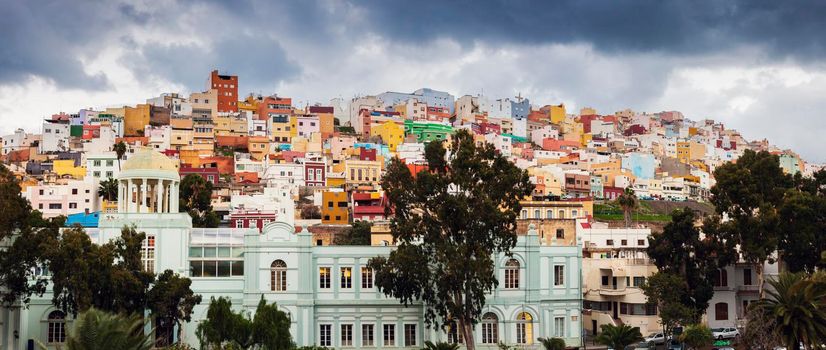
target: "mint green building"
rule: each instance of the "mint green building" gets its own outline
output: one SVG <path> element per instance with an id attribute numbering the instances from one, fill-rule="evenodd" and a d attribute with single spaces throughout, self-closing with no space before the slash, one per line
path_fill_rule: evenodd
<path id="1" fill-rule="evenodd" d="M 409 120 L 405 120 L 404 127 L 405 135 L 415 135 L 418 142 L 425 143 L 436 140 L 437 141 L 445 140 L 452 134 L 454 130 L 452 126 L 444 124 L 428 122 L 420 122 Z"/>

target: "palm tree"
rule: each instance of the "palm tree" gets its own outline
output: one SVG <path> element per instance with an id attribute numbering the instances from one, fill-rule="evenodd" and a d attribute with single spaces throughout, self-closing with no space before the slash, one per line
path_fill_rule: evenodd
<path id="1" fill-rule="evenodd" d="M 564 350 L 566 347 L 564 340 L 560 338 L 537 338 L 542 345 L 545 350 Z"/>
<path id="2" fill-rule="evenodd" d="M 771 287 L 766 289 L 767 298 L 763 299 L 756 304 L 755 308 L 766 315 L 768 319 L 773 320 L 781 340 L 788 349 L 798 349 L 801 344 L 807 347 L 817 346 L 826 340 L 826 276 L 822 272 L 809 277 L 801 273 L 783 273 L 776 279 L 772 279 L 768 281 Z"/>
<path id="3" fill-rule="evenodd" d="M 92 308 L 80 314 L 73 329 L 69 333 L 66 340 L 66 349 L 71 350 L 108 350 L 112 349 L 133 350 L 148 350 L 152 348 L 151 336 L 144 333 L 144 324 L 142 318 L 138 315 L 126 316 L 109 313 Z"/>
<path id="4" fill-rule="evenodd" d="M 614 326 L 614 325 L 605 324 L 601 326 L 601 333 L 595 338 L 596 342 L 614 349 L 620 350 L 620 349 L 624 350 L 626 346 L 636 343 L 643 340 L 639 327 L 631 327 L 627 325 Z"/>
<path id="5" fill-rule="evenodd" d="M 632 212 L 637 208 L 638 204 L 638 200 L 633 189 L 629 187 L 626 187 L 623 193 L 617 199 L 618 204 L 619 204 L 623 211 L 625 223 L 626 228 L 630 226 Z"/>
<path id="6" fill-rule="evenodd" d="M 118 193 L 118 182 L 114 179 L 110 178 L 100 182 L 99 187 L 97 193 L 100 197 L 107 201 L 113 201 L 117 199 Z"/>
<path id="7" fill-rule="evenodd" d="M 122 141 L 120 141 L 113 146 L 113 151 L 115 151 L 117 155 L 118 165 L 120 171 L 120 162 L 127 150 L 126 144 Z"/>
<path id="8" fill-rule="evenodd" d="M 458 350 L 459 348 L 459 344 L 440 342 L 434 343 L 430 341 L 425 341 L 425 347 L 421 350 Z"/>

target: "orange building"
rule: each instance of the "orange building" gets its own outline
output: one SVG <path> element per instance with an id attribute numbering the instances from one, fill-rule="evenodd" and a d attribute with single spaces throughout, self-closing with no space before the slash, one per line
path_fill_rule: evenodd
<path id="1" fill-rule="evenodd" d="M 269 152 L 269 138 L 262 136 L 247 137 L 248 144 L 247 147 L 250 154 L 253 159 L 258 160 L 262 160 Z"/>
<path id="2" fill-rule="evenodd" d="M 208 90 L 213 89 L 217 90 L 217 111 L 220 113 L 231 113 L 238 112 L 238 77 L 231 75 L 220 75 L 217 70 L 213 70 L 210 77 Z"/>
<path id="3" fill-rule="evenodd" d="M 322 193 L 322 204 L 321 208 L 322 220 L 322 224 L 332 224 L 345 225 L 349 223 L 348 196 L 347 192 L 341 191 L 338 192 L 326 191 Z"/>

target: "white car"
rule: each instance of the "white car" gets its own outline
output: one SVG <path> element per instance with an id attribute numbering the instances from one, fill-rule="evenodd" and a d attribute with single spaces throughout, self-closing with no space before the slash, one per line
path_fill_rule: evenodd
<path id="1" fill-rule="evenodd" d="M 665 337 L 663 333 L 652 333 L 645 337 L 644 340 L 646 342 L 657 345 L 660 345 L 665 343 Z"/>
<path id="2" fill-rule="evenodd" d="M 729 339 L 736 338 L 740 335 L 738 329 L 731 327 L 726 328 L 715 328 L 711 329 L 713 338 L 718 339 Z"/>

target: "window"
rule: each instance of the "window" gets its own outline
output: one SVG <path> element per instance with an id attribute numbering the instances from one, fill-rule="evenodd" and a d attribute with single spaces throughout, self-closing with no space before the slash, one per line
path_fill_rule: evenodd
<path id="1" fill-rule="evenodd" d="M 564 229 L 560 228 L 559 228 L 557 229 L 556 230 L 556 238 L 559 239 L 564 239 Z"/>
<path id="2" fill-rule="evenodd" d="M 353 345 L 352 339 L 353 339 L 352 335 L 353 331 L 353 324 L 341 324 L 340 327 L 340 342 L 341 340 L 340 346 L 345 347 L 349 347 Z"/>
<path id="3" fill-rule="evenodd" d="M 374 325 L 372 324 L 362 324 L 362 346 L 373 346 L 374 344 Z"/>
<path id="4" fill-rule="evenodd" d="M 320 346 L 324 346 L 327 347 L 332 346 L 332 325 L 328 324 L 320 324 L 319 341 Z"/>
<path id="5" fill-rule="evenodd" d="M 114 161 L 112 160 L 107 160 L 106 162 L 106 166 L 110 167 L 114 165 Z"/>
<path id="6" fill-rule="evenodd" d="M 109 178 L 113 178 L 113 172 L 111 171 L 106 171 L 106 177 Z"/>
<path id="7" fill-rule="evenodd" d="M 715 304 L 715 320 L 727 320 L 729 319 L 728 314 L 728 304 L 723 302 L 720 302 Z"/>
<path id="8" fill-rule="evenodd" d="M 496 315 L 492 313 L 486 313 L 483 317 L 481 329 L 482 333 L 482 344 L 495 344 L 499 342 L 498 335 L 498 319 Z"/>
<path id="9" fill-rule="evenodd" d="M 535 210 L 534 213 L 534 218 L 537 219 L 541 219 L 540 212 L 540 210 Z"/>
<path id="10" fill-rule="evenodd" d="M 637 245 L 640 246 L 645 246 L 645 240 L 640 239 L 640 240 L 637 241 Z"/>
<path id="11" fill-rule="evenodd" d="M 99 160 L 94 160 L 93 162 L 93 166 L 101 166 L 101 161 Z"/>
<path id="12" fill-rule="evenodd" d="M 563 317 L 555 317 L 554 320 L 554 335 L 555 337 L 564 338 L 565 336 L 565 318 Z"/>
<path id="13" fill-rule="evenodd" d="M 546 219 L 552 219 L 553 217 L 553 211 L 551 210 L 547 210 L 546 213 Z"/>
<path id="14" fill-rule="evenodd" d="M 621 246 L 627 246 L 627 242 L 628 243 L 626 239 L 622 239 L 621 242 Z"/>
<path id="15" fill-rule="evenodd" d="M 330 273 L 331 275 L 330 267 L 320 267 L 319 270 L 319 288 L 324 289 L 329 289 L 331 284 L 331 278 Z"/>
<path id="16" fill-rule="evenodd" d="M 447 335 L 447 342 L 453 344 L 459 344 L 463 343 L 463 337 L 462 333 L 458 328 L 458 324 L 455 320 L 451 320 L 451 321 L 445 324 Z"/>
<path id="17" fill-rule="evenodd" d="M 287 267 L 286 263 L 282 260 L 274 260 L 271 265 L 271 291 L 286 291 L 287 283 Z"/>
<path id="18" fill-rule="evenodd" d="M 365 289 L 373 288 L 373 270 L 368 267 L 361 267 L 361 286 L 364 290 Z"/>
<path id="19" fill-rule="evenodd" d="M 235 221 L 235 227 L 238 228 L 243 228 L 243 220 L 238 219 L 238 220 Z"/>
<path id="20" fill-rule="evenodd" d="M 250 219 L 249 221 L 249 225 L 247 225 L 251 228 L 257 228 L 257 219 Z"/>
<path id="21" fill-rule="evenodd" d="M 517 317 L 516 330 L 516 334 L 517 338 L 516 340 L 518 344 L 532 344 L 533 339 L 532 324 L 532 316 L 526 312 L 521 312 Z"/>
<path id="22" fill-rule="evenodd" d="M 560 286 L 564 285 L 564 265 L 555 265 L 554 268 L 554 285 L 556 286 Z"/>
<path id="23" fill-rule="evenodd" d="M 523 219 L 527 219 L 527 210 L 524 210 L 524 208 L 521 212 L 521 218 Z M 42 193 L 42 190 L 41 191 Z"/>
<path id="24" fill-rule="evenodd" d="M 606 245 L 611 246 L 615 245 L 614 244 L 614 240 L 610 239 L 606 240 Z"/>
<path id="25" fill-rule="evenodd" d="M 77 207 L 77 203 L 69 203 L 69 208 L 72 209 L 76 209 Z"/>
<path id="26" fill-rule="evenodd" d="M 100 177 L 100 171 L 94 171 L 93 174 L 94 177 Z"/>
<path id="27" fill-rule="evenodd" d="M 49 209 L 62 209 L 62 204 L 58 203 L 50 203 L 49 205 Z"/>
<path id="28" fill-rule="evenodd" d="M 519 289 L 519 273 L 520 265 L 518 261 L 514 259 L 510 259 L 505 265 L 505 289 Z"/>
<path id="29" fill-rule="evenodd" d="M 342 267 L 340 270 L 340 288 L 345 289 L 353 288 L 352 287 L 352 268 L 350 267 Z"/>
<path id="30" fill-rule="evenodd" d="M 602 286 L 606 286 L 609 285 L 609 276 L 605 275 L 601 276 L 601 284 Z"/>
<path id="31" fill-rule="evenodd" d="M 417 345 L 416 332 L 416 324 L 405 324 L 404 327 L 404 342 L 406 347 L 410 347 L 415 346 Z"/>
<path id="32" fill-rule="evenodd" d="M 713 286 L 716 287 L 727 287 L 727 270 L 723 269 L 720 269 L 715 273 Z"/>
<path id="33" fill-rule="evenodd" d="M 78 189 L 74 188 L 73 188 L 71 192 L 72 192 L 72 195 L 77 195 L 78 193 Z"/>
<path id="34" fill-rule="evenodd" d="M 395 346 L 395 325 L 391 324 L 387 324 L 383 325 L 383 346 Z"/>
<path id="35" fill-rule="evenodd" d="M 65 325 L 65 313 L 56 310 L 51 312 L 48 316 L 48 332 L 47 337 L 48 343 L 64 343 L 66 338 Z"/>
<path id="36" fill-rule="evenodd" d="M 645 284 L 645 277 L 633 277 L 633 282 L 635 287 L 640 287 Z"/>
<path id="37" fill-rule="evenodd" d="M 154 273 L 155 257 L 155 235 L 147 235 L 142 243 L 141 256 L 143 270 L 146 272 Z"/>
<path id="38" fill-rule="evenodd" d="M 749 268 L 747 268 L 743 270 L 743 284 L 746 285 L 752 285 L 752 270 Z"/>
<path id="39" fill-rule="evenodd" d="M 558 213 L 558 217 L 559 219 L 563 219 L 565 218 L 565 214 L 564 210 L 559 210 Z"/>

